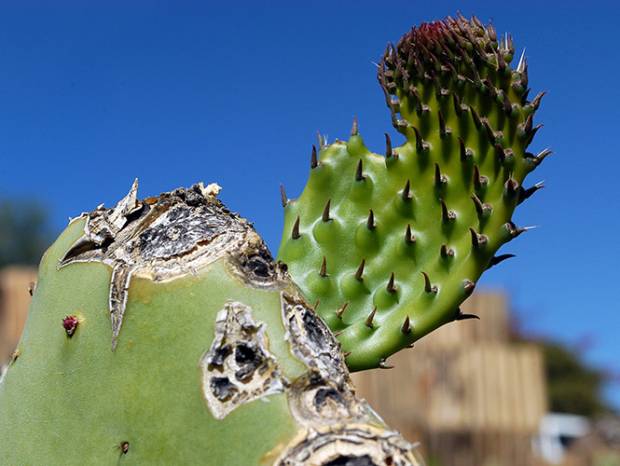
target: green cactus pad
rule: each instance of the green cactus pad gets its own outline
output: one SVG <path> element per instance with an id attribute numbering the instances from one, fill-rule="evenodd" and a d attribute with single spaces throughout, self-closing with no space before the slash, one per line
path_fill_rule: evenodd
<path id="1" fill-rule="evenodd" d="M 43 258 L 25 333 L 11 367 L 0 380 L 0 465 L 189 465 L 236 466 L 265 465 L 288 466 L 346 464 L 418 465 L 412 446 L 397 433 L 389 430 L 363 401 L 355 397 L 339 346 L 327 327 L 306 304 L 284 271 L 274 264 L 264 244 L 247 221 L 230 212 L 215 198 L 215 189 L 198 185 L 138 201 L 135 187 L 113 209 L 100 208 L 71 222 Z"/>
<path id="2" fill-rule="evenodd" d="M 374 154 L 364 145 L 355 121 L 350 139 L 312 150 L 310 178 L 300 198 L 288 200 L 284 194 L 285 224 L 278 259 L 287 264 L 289 273 L 308 299 L 318 303 L 317 310 L 337 336 L 348 355 L 346 361 L 352 371 L 385 365 L 386 358 L 447 322 L 472 317 L 460 313 L 459 304 L 469 296 L 483 271 L 511 255 L 494 256 L 500 247 L 524 231 L 510 222 L 515 207 L 543 185 L 523 189 L 523 180 L 551 151 L 545 150 L 536 156 L 525 151 L 539 127 L 532 124 L 543 93 L 528 101 L 527 61 L 523 55 L 514 69 L 509 66 L 515 50 L 508 34 L 499 44 L 494 28 L 459 16 L 413 28 L 394 46 L 389 45 L 378 68 L 378 77 L 392 115 L 393 125 L 407 140 L 394 149 L 387 133 L 385 155 Z"/>

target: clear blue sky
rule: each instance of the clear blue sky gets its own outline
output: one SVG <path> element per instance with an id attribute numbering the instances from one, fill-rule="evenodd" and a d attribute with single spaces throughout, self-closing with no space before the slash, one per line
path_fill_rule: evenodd
<path id="1" fill-rule="evenodd" d="M 33 196 L 47 203 L 59 231 L 70 217 L 104 202 L 109 206 L 126 193 L 134 177 L 140 177 L 142 195 L 149 195 L 202 180 L 223 185 L 222 199 L 253 222 L 276 252 L 282 220 L 277 187 L 282 181 L 291 195 L 299 194 L 307 177 L 310 149 L 318 129 L 332 139 L 347 137 L 353 115 L 359 116 L 362 134 L 371 149 L 383 151 L 383 131 L 392 131 L 372 62 L 378 60 L 387 41 L 394 41 L 413 24 L 461 11 L 493 22 L 499 32 L 512 31 L 518 50 L 526 45 L 533 91 L 549 90 L 538 120 L 546 125 L 536 138 L 535 149 L 551 146 L 555 152 L 535 174 L 532 182 L 545 179 L 547 187 L 519 210 L 518 223 L 540 225 L 539 229 L 519 238 L 505 250 L 519 255 L 483 278 L 485 286 L 506 288 L 527 331 L 550 335 L 574 345 L 591 340 L 585 356 L 595 364 L 620 373 L 620 308 L 618 296 L 620 154 L 618 148 L 620 105 L 617 23 L 620 13 L 616 2 L 526 1 L 505 2 L 391 1 L 217 2 L 221 7 L 208 6 L 209 2 L 0 2 L 0 196 Z M 620 384 L 609 386 L 608 395 L 620 407 Z"/>

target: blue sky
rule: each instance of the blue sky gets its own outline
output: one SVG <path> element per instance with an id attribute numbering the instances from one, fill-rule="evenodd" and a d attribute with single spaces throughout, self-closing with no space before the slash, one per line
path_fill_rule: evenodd
<path id="1" fill-rule="evenodd" d="M 461 11 L 493 22 L 499 32 L 512 31 L 518 49 L 527 47 L 532 91 L 549 90 L 538 118 L 545 126 L 534 142 L 535 150 L 550 146 L 555 152 L 535 174 L 532 181 L 545 180 L 547 187 L 519 210 L 517 223 L 540 225 L 539 229 L 519 238 L 506 250 L 519 256 L 485 275 L 483 285 L 508 290 L 521 323 L 529 332 L 552 336 L 575 346 L 590 341 L 585 356 L 595 364 L 620 373 L 620 309 L 616 276 L 620 251 L 618 125 L 620 121 L 619 63 L 616 31 L 620 8 L 613 2 L 536 1 L 502 2 L 394 1 L 358 1 L 330 2 L 218 2 L 218 7 L 201 2 L 0 2 L 0 196 L 30 196 L 48 204 L 56 229 L 61 230 L 67 218 L 104 202 L 110 206 L 127 191 L 134 177 L 140 177 L 142 195 L 150 195 L 202 180 L 223 185 L 222 199 L 253 222 L 275 253 L 282 221 L 277 187 L 282 181 L 292 197 L 301 191 L 308 173 L 309 154 L 318 129 L 332 139 L 347 137 L 353 115 L 358 115 L 362 134 L 369 148 L 382 152 L 384 131 L 401 140 L 391 128 L 372 62 L 378 60 L 387 42 L 394 41 L 413 24 Z M 610 386 L 606 393 L 620 408 L 620 384 Z"/>

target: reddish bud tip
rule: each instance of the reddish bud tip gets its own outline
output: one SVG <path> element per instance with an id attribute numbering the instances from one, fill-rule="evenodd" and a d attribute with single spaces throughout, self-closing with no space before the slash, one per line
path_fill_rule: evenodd
<path id="1" fill-rule="evenodd" d="M 77 317 L 72 315 L 65 317 L 62 322 L 63 328 L 64 328 L 66 333 L 69 338 L 72 337 L 76 330 L 79 323 L 79 321 Z"/>

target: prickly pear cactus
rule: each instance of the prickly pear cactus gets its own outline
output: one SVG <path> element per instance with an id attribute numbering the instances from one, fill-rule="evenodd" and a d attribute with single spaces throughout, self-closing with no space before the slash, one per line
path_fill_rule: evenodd
<path id="1" fill-rule="evenodd" d="M 411 445 L 381 422 L 363 400 L 355 397 L 339 346 L 329 330 L 305 302 L 284 271 L 274 264 L 263 242 L 247 222 L 229 211 L 216 198 L 216 188 L 199 185 L 139 201 L 136 185 L 113 209 L 99 208 L 74 220 L 44 256 L 26 330 L 15 359 L 0 383 L 0 465 L 240 465 L 417 465 Z"/>
<path id="2" fill-rule="evenodd" d="M 468 297 L 483 271 L 512 255 L 495 255 L 500 247 L 526 230 L 511 223 L 514 208 L 543 185 L 523 188 L 524 178 L 550 153 L 547 149 L 536 156 L 526 151 L 539 127 L 532 124 L 543 93 L 529 101 L 527 62 L 523 55 L 514 69 L 509 66 L 514 54 L 512 39 L 507 34 L 499 43 L 494 28 L 462 17 L 420 25 L 403 36 L 396 46 L 389 45 L 378 68 L 378 77 L 392 115 L 393 125 L 406 139 L 400 147 L 394 147 L 387 133 L 385 155 L 374 154 L 364 145 L 355 121 L 350 140 L 325 146 L 321 140 L 320 154 L 313 147 L 310 177 L 301 197 L 289 200 L 284 193 L 285 225 L 278 259 L 286 263 L 292 277 L 338 337 L 348 355 L 346 361 L 352 371 L 385 365 L 385 358 L 449 321 L 473 317 L 459 312 L 459 304 Z"/>

